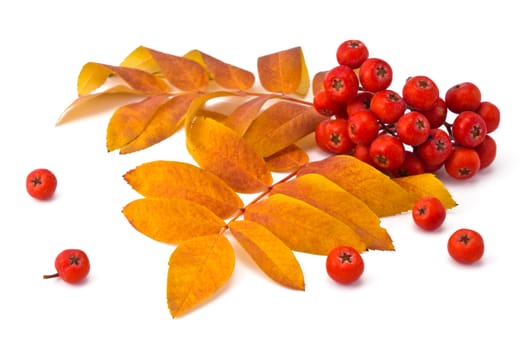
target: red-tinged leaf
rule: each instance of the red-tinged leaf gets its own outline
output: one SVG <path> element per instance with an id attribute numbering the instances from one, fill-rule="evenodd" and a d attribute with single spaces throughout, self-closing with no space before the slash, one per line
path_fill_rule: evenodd
<path id="1" fill-rule="evenodd" d="M 310 83 L 307 69 L 301 47 L 296 47 L 291 49 L 286 50 L 260 57 L 257 63 L 259 79 L 263 87 L 268 91 L 286 94 L 297 94 L 304 97 L 308 92 Z"/>
<path id="2" fill-rule="evenodd" d="M 242 90 L 248 90 L 253 86 L 255 79 L 253 73 L 235 66 L 226 63 L 198 50 L 193 50 L 184 55 L 184 57 L 192 60 L 198 63 L 208 72 L 209 78 L 215 81 L 219 85 L 227 89 Z"/>
<path id="3" fill-rule="evenodd" d="M 151 54 L 149 49 L 143 46 L 139 46 L 128 55 L 122 62 L 119 66 L 139 69 L 154 74 L 159 74 L 161 69 L 159 65 Z"/>
<path id="4" fill-rule="evenodd" d="M 268 276 L 278 283 L 291 289 L 304 290 L 305 288 L 304 278 L 301 267 L 292 251 L 279 239 L 265 227 L 257 223 L 247 220 L 234 221 L 229 224 L 230 231 L 235 238 L 261 269 Z"/>
<path id="5" fill-rule="evenodd" d="M 438 198 L 447 209 L 457 206 L 457 204 L 447 189 L 434 173 L 424 173 L 422 174 L 414 175 L 396 178 L 393 179 L 396 183 L 413 195 L 413 200 L 415 201 L 422 197 L 431 196 Z"/>
<path id="6" fill-rule="evenodd" d="M 84 65 L 78 77 L 77 86 L 78 95 L 80 96 L 88 94 L 95 90 L 105 83 L 109 76 L 114 75 L 120 78 L 133 89 L 144 94 L 161 94 L 169 91 L 168 85 L 161 79 L 148 72 L 133 68 L 115 66 L 92 62 L 90 62 Z"/>
<path id="7" fill-rule="evenodd" d="M 235 264 L 234 250 L 229 241 L 224 235 L 207 235 L 184 241 L 175 250 L 170 257 L 167 281 L 167 303 L 172 317 L 180 317 L 195 309 L 216 294 L 226 283 L 230 278 L 233 272 Z"/>
<path id="8" fill-rule="evenodd" d="M 312 173 L 298 177 L 293 180 L 275 185 L 272 189 L 271 195 L 278 193 L 284 194 L 304 201 L 317 208 L 326 212 L 346 224 L 354 230 L 366 244 L 368 249 L 387 250 L 394 250 L 391 238 L 385 229 L 380 226 L 380 219 L 364 202 L 325 177 L 321 175 Z"/>
<path id="9" fill-rule="evenodd" d="M 237 193 L 229 186 L 217 176 L 205 170 L 191 164 L 180 162 L 159 160 L 142 164 L 126 173 L 123 177 L 133 189 L 142 195 L 147 197 L 170 198 L 181 198 L 195 202 L 208 208 L 218 216 L 224 219 L 231 216 L 243 207 L 243 203 Z"/>
<path id="10" fill-rule="evenodd" d="M 313 95 L 314 95 L 321 90 L 325 89 L 324 88 L 324 79 L 327 72 L 328 71 L 322 71 L 315 74 L 312 80 L 312 89 Z"/>
<path id="11" fill-rule="evenodd" d="M 260 113 L 259 117 L 254 121 L 244 135 L 244 138 L 247 142 L 257 153 L 263 157 L 268 157 L 296 142 L 305 136 L 313 132 L 318 124 L 327 118 L 317 112 L 314 108 L 291 102 L 281 101 L 272 105 Z"/>
<path id="12" fill-rule="evenodd" d="M 181 126 L 194 100 L 202 95 L 195 93 L 183 93 L 173 97 L 158 107 L 156 111 L 139 135 L 131 141 L 120 148 L 120 154 L 126 154 L 138 151 L 147 148 L 160 142 L 172 136 Z"/>
<path id="13" fill-rule="evenodd" d="M 313 254 L 327 255 L 330 250 L 339 245 L 349 245 L 361 252 L 366 249 L 366 245 L 356 233 L 347 225 L 333 216 L 301 200 L 281 194 L 275 194 L 267 198 L 247 206 L 244 214 L 244 218 L 258 223 L 264 226 L 279 238 L 292 250 Z"/>
<path id="14" fill-rule="evenodd" d="M 194 237 L 219 233 L 223 231 L 225 226 L 225 222 L 207 208 L 194 202 L 180 198 L 142 198 L 133 201 L 126 205 L 122 211 L 125 216 L 133 227 L 138 231 L 147 236 L 157 241 L 165 243 L 178 244 L 186 240 Z"/>
<path id="15" fill-rule="evenodd" d="M 394 215 L 411 209 L 413 204 L 412 195 L 386 175 L 370 165 L 352 156 L 346 155 L 337 155 L 319 161 L 308 163 L 298 171 L 298 176 L 310 173 L 316 173 L 324 176 L 363 201 L 380 217 Z"/>
<path id="16" fill-rule="evenodd" d="M 125 146 L 138 137 L 144 130 L 154 116 L 160 106 L 169 99 L 169 95 L 153 95 L 145 98 L 139 102 L 126 105 L 120 107 L 116 110 L 111 118 L 107 128 L 106 145 L 108 151 L 110 152 Z"/>
<path id="17" fill-rule="evenodd" d="M 270 170 L 274 172 L 288 172 L 293 171 L 306 164 L 309 160 L 309 156 L 307 152 L 300 147 L 294 144 L 292 144 L 284 149 L 275 153 L 269 157 L 265 158 L 267 164 Z"/>
<path id="18" fill-rule="evenodd" d="M 273 98 L 278 97 L 278 95 L 272 95 L 268 94 L 252 98 L 245 102 L 240 105 L 222 122 L 227 126 L 233 130 L 235 130 L 239 135 L 243 135 L 260 113 L 261 109 L 267 101 Z"/>
<path id="19" fill-rule="evenodd" d="M 246 143 L 236 132 L 211 118 L 206 118 L 197 116 L 186 124 L 187 138 L 186 136 L 187 149 L 197 163 L 203 168 L 217 175 L 237 192 L 244 193 L 253 193 L 261 191 L 269 187 L 274 180 L 264 160 L 252 149 Z"/>

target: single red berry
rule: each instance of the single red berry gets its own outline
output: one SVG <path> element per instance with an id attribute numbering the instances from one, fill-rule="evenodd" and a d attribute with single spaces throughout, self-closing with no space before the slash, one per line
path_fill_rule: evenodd
<path id="1" fill-rule="evenodd" d="M 451 154 L 453 147 L 452 141 L 447 133 L 440 129 L 431 129 L 427 141 L 416 147 L 415 152 L 418 157 L 425 163 L 427 169 L 435 168 L 436 169 L 440 167 Z"/>
<path id="2" fill-rule="evenodd" d="M 373 161 L 370 155 L 369 150 L 369 145 L 361 144 L 356 144 L 352 151 L 351 150 L 351 155 L 360 160 L 370 165 L 374 166 Z"/>
<path id="3" fill-rule="evenodd" d="M 465 264 L 471 264 L 477 262 L 482 258 L 485 249 L 483 237 L 476 231 L 469 229 L 463 228 L 454 232 L 449 238 L 447 245 L 448 252 L 452 258 L 458 262 Z"/>
<path id="4" fill-rule="evenodd" d="M 444 99 L 440 97 L 432 108 L 428 110 L 423 111 L 419 111 L 426 116 L 429 122 L 432 129 L 441 127 L 445 123 L 448 112 Z"/>
<path id="5" fill-rule="evenodd" d="M 346 119 L 340 118 L 336 118 L 334 119 L 329 119 L 321 121 L 317 126 L 315 132 L 315 139 L 319 148 L 327 152 L 339 154 L 349 153 L 354 145 L 348 134 L 348 123 Z"/>
<path id="6" fill-rule="evenodd" d="M 389 134 L 381 134 L 372 141 L 369 148 L 369 152 L 375 166 L 380 169 L 393 171 L 399 167 L 405 161 L 405 148 L 401 141 L 396 137 Z"/>
<path id="7" fill-rule="evenodd" d="M 313 102 L 314 108 L 321 114 L 327 116 L 333 116 L 337 114 L 341 113 L 346 106 L 342 103 L 332 100 L 326 90 L 321 89 L 314 95 Z"/>
<path id="8" fill-rule="evenodd" d="M 431 109 L 438 102 L 439 96 L 439 89 L 432 79 L 426 76 L 415 76 L 407 79 L 402 89 L 402 96 L 409 108 L 421 111 L 425 111 Z"/>
<path id="9" fill-rule="evenodd" d="M 452 177 L 459 180 L 463 180 L 471 178 L 476 175 L 480 168 L 481 162 L 478 153 L 474 149 L 462 147 L 455 147 L 451 154 L 445 162 L 445 169 L 447 173 Z"/>
<path id="10" fill-rule="evenodd" d="M 486 168 L 493 163 L 496 157 L 497 151 L 497 145 L 494 139 L 489 135 L 487 135 L 482 143 L 475 147 L 474 150 L 477 152 L 480 159 L 480 169 Z"/>
<path id="11" fill-rule="evenodd" d="M 353 69 L 357 68 L 368 58 L 369 52 L 367 47 L 362 41 L 358 40 L 348 40 L 342 43 L 341 43 L 336 52 L 336 57 L 339 64 L 348 66 Z"/>
<path id="12" fill-rule="evenodd" d="M 355 112 L 362 110 L 370 110 L 370 104 L 371 100 L 374 95 L 373 93 L 366 91 L 360 91 L 356 96 L 356 97 L 349 102 L 346 107 L 346 111 L 348 116 L 349 116 Z"/>
<path id="13" fill-rule="evenodd" d="M 416 111 L 411 111 L 401 116 L 397 122 L 396 127 L 397 133 L 400 140 L 404 143 L 408 145 L 415 146 L 419 145 L 426 141 L 429 137 L 431 128 L 427 118 L 421 113 Z"/>
<path id="14" fill-rule="evenodd" d="M 358 280 L 362 275 L 364 271 L 364 262 L 360 253 L 352 247 L 348 246 L 340 246 L 331 250 L 327 256 L 326 261 L 326 269 L 329 276 L 331 278 L 338 283 L 343 284 L 351 284 Z"/>
<path id="15" fill-rule="evenodd" d="M 369 145 L 377 136 L 379 132 L 380 127 L 376 117 L 370 110 L 362 110 L 354 113 L 349 116 L 348 121 L 348 130 L 349 136 L 353 143 L 358 144 L 362 144 Z"/>
<path id="16" fill-rule="evenodd" d="M 499 127 L 500 119 L 500 112 L 498 107 L 492 103 L 487 101 L 483 101 L 475 111 L 477 113 L 484 119 L 487 127 L 487 133 L 490 133 L 494 131 Z"/>
<path id="17" fill-rule="evenodd" d="M 394 123 L 403 115 L 407 107 L 405 102 L 402 98 L 397 92 L 390 90 L 381 90 L 376 93 L 371 100 L 370 105 L 370 109 L 376 116 L 380 121 L 387 124 Z"/>
<path id="18" fill-rule="evenodd" d="M 403 163 L 396 169 L 391 173 L 395 177 L 399 177 L 415 175 L 421 174 L 426 172 L 426 168 L 424 162 L 416 155 L 412 151 L 406 150 L 405 153 L 405 159 Z"/>
<path id="19" fill-rule="evenodd" d="M 29 173 L 26 179 L 26 189 L 29 194 L 33 197 L 40 200 L 46 200 L 52 197 L 56 190 L 57 186 L 57 179 L 55 175 L 49 170 L 44 168 L 40 168 L 34 170 Z"/>
<path id="20" fill-rule="evenodd" d="M 324 89 L 333 101 L 346 104 L 354 98 L 358 94 L 359 82 L 356 73 L 349 67 L 344 65 L 340 65 L 333 68 L 326 73 L 323 83 L 324 85 Z"/>
<path id="21" fill-rule="evenodd" d="M 452 135 L 456 143 L 462 146 L 469 147 L 475 147 L 481 143 L 485 139 L 487 132 L 487 127 L 483 118 L 475 112 L 471 111 L 463 111 L 454 120 L 452 126 Z"/>
<path id="22" fill-rule="evenodd" d="M 464 111 L 475 111 L 479 107 L 481 100 L 481 93 L 478 87 L 474 84 L 470 82 L 466 82 L 457 84 L 447 90 L 445 97 L 445 102 L 449 110 L 455 113 L 460 113 Z"/>
<path id="23" fill-rule="evenodd" d="M 412 209 L 412 214 L 413 220 L 417 226 L 427 231 L 433 231 L 440 227 L 445 220 L 446 216 L 446 209 L 442 203 L 438 198 L 431 196 L 427 196 L 421 198 L 416 201 Z"/>
<path id="24" fill-rule="evenodd" d="M 86 278 L 90 270 L 90 262 L 85 252 L 79 249 L 66 249 L 58 254 L 55 260 L 55 268 L 57 272 L 55 274 L 47 275 L 43 275 L 44 279 L 59 277 L 67 283 L 77 283 Z"/>
<path id="25" fill-rule="evenodd" d="M 359 71 L 359 80 L 363 89 L 367 91 L 374 92 L 387 89 L 390 85 L 393 79 L 393 72 L 391 66 L 385 61 L 381 59 L 377 58 L 367 58 L 361 65 Z"/>

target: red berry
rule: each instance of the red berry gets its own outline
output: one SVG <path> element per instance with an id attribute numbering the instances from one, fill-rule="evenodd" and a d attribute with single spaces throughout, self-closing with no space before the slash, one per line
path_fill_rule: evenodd
<path id="1" fill-rule="evenodd" d="M 358 94 L 359 82 L 354 70 L 349 67 L 344 65 L 340 65 L 333 68 L 326 73 L 323 83 L 324 84 L 324 88 L 332 100 L 341 103 L 347 103 L 353 99 Z"/>
<path id="2" fill-rule="evenodd" d="M 348 115 L 349 116 L 355 112 L 362 110 L 370 110 L 370 104 L 371 100 L 374 95 L 373 93 L 365 91 L 364 91 L 357 93 L 356 97 L 349 102 L 346 107 L 346 111 Z"/>
<path id="3" fill-rule="evenodd" d="M 463 111 L 454 120 L 452 127 L 452 134 L 456 143 L 462 146 L 469 147 L 475 147 L 481 143 L 485 139 L 487 132 L 486 124 L 483 118 L 475 112 L 469 111 Z"/>
<path id="4" fill-rule="evenodd" d="M 390 90 L 381 90 L 375 94 L 371 100 L 370 105 L 370 109 L 376 116 L 381 122 L 389 124 L 390 123 L 395 123 L 401 116 L 405 111 L 407 106 L 405 102 L 402 98 L 397 92 Z"/>
<path id="5" fill-rule="evenodd" d="M 446 217 L 446 209 L 442 203 L 438 198 L 430 196 L 426 196 L 428 197 L 423 197 L 416 201 L 412 209 L 412 214 L 413 220 L 417 226 L 427 231 L 433 231 L 440 227 L 444 221 Z"/>
<path id="6" fill-rule="evenodd" d="M 480 170 L 481 162 L 478 153 L 474 149 L 461 147 L 456 147 L 448 158 L 445 162 L 445 169 L 448 174 L 452 177 L 456 179 L 462 180 L 471 178 Z"/>
<path id="7" fill-rule="evenodd" d="M 57 179 L 55 175 L 49 170 L 44 168 L 40 168 L 34 170 L 29 173 L 26 179 L 26 189 L 29 194 L 33 197 L 40 200 L 46 200 L 52 197 L 56 190 L 57 186 Z"/>
<path id="8" fill-rule="evenodd" d="M 480 260 L 484 253 L 484 241 L 482 236 L 476 231 L 469 229 L 463 228 L 454 232 L 450 237 L 447 244 L 447 248 L 450 256 L 458 262 L 465 264 L 471 264 Z"/>
<path id="9" fill-rule="evenodd" d="M 431 109 L 437 102 L 439 98 L 439 89 L 432 79 L 426 76 L 415 76 L 406 80 L 402 90 L 402 95 L 409 108 L 424 111 Z"/>
<path id="10" fill-rule="evenodd" d="M 411 111 L 401 116 L 397 122 L 396 127 L 399 139 L 404 143 L 408 145 L 415 146 L 419 145 L 426 141 L 429 137 L 431 128 L 429 123 L 426 117 L 422 113 L 415 111 Z"/>
<path id="11" fill-rule="evenodd" d="M 492 103 L 487 101 L 483 101 L 485 102 L 481 102 L 479 106 L 475 111 L 477 113 L 484 119 L 487 127 L 487 133 L 490 133 L 494 131 L 498 128 L 500 121 L 500 112 L 498 107 Z"/>
<path id="12" fill-rule="evenodd" d="M 369 152 L 375 166 L 380 169 L 393 171 L 399 167 L 405 161 L 405 151 L 404 146 L 398 138 L 389 134 L 381 134 L 370 144 Z"/>
<path id="13" fill-rule="evenodd" d="M 336 57 L 339 64 L 348 66 L 353 69 L 358 68 L 368 57 L 369 53 L 367 48 L 365 44 L 359 40 L 347 40 L 341 44 L 337 49 L 336 53 Z"/>
<path id="14" fill-rule="evenodd" d="M 392 175 L 396 177 L 401 177 L 405 176 L 416 175 L 424 173 L 426 169 L 424 162 L 417 156 L 411 151 L 405 150 L 405 159 L 403 163 L 399 167 L 393 171 Z"/>
<path id="15" fill-rule="evenodd" d="M 416 147 L 415 152 L 418 157 L 427 165 L 427 168 L 439 168 L 451 154 L 453 147 L 452 141 L 447 133 L 440 129 L 431 129 L 427 141 Z"/>
<path id="16" fill-rule="evenodd" d="M 438 98 L 438 99 L 434 106 L 428 110 L 419 111 L 426 116 L 430 124 L 430 128 L 438 128 L 445 123 L 448 112 L 445 102 L 442 98 Z"/>
<path id="17" fill-rule="evenodd" d="M 340 246 L 331 250 L 327 256 L 326 261 L 326 269 L 329 276 L 335 281 L 342 284 L 350 284 L 358 280 L 362 275 L 364 271 L 364 262 L 359 252 L 350 246 Z"/>
<path id="18" fill-rule="evenodd" d="M 477 152 L 480 159 L 480 169 L 483 169 L 489 166 L 495 159 L 497 152 L 497 145 L 494 139 L 489 135 L 487 135 L 482 143 L 475 147 L 474 150 Z"/>
<path id="19" fill-rule="evenodd" d="M 368 164 L 373 165 L 373 161 L 370 155 L 369 150 L 369 145 L 361 144 L 357 144 L 354 148 L 351 153 L 354 157 Z"/>
<path id="20" fill-rule="evenodd" d="M 387 89 L 390 85 L 392 81 L 393 77 L 392 69 L 389 64 L 385 61 L 381 59 L 377 58 L 367 58 L 361 65 L 359 71 L 359 80 L 363 89 L 367 91 L 374 92 Z"/>
<path id="21" fill-rule="evenodd" d="M 340 154 L 345 153 L 349 153 L 354 145 L 348 134 L 348 123 L 346 119 L 340 118 L 328 119 L 321 122 L 317 125 L 315 132 L 315 139 L 319 148 L 327 152 Z"/>
<path id="22" fill-rule="evenodd" d="M 332 100 L 326 90 L 321 89 L 314 95 L 313 102 L 314 108 L 321 114 L 327 116 L 333 116 L 340 113 L 345 107 L 345 105 L 339 102 Z"/>
<path id="23" fill-rule="evenodd" d="M 480 104 L 481 100 L 481 93 L 478 87 L 474 84 L 470 82 L 466 82 L 457 84 L 447 90 L 445 97 L 445 102 L 449 110 L 455 113 L 460 113 L 464 111 L 475 111 Z"/>
<path id="24" fill-rule="evenodd" d="M 358 144 L 362 144 L 369 145 L 377 136 L 379 132 L 380 127 L 376 117 L 371 111 L 367 110 L 362 110 L 354 113 L 349 116 L 348 121 L 348 130 L 349 136 L 353 143 Z"/>
<path id="25" fill-rule="evenodd" d="M 59 277 L 67 283 L 77 283 L 86 278 L 90 270 L 90 263 L 88 258 L 84 251 L 77 249 L 66 249 L 58 254 L 55 260 L 55 266 L 57 273 L 50 275 L 43 275 L 44 279 Z"/>

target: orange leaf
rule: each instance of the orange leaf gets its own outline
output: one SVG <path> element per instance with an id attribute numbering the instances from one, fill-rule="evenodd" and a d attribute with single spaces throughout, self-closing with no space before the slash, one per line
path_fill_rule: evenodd
<path id="1" fill-rule="evenodd" d="M 134 68 L 146 71 L 153 74 L 157 74 L 160 72 L 160 68 L 158 64 L 150 53 L 149 49 L 143 46 L 139 46 L 134 50 L 121 62 L 120 66 L 125 67 Z"/>
<path id="2" fill-rule="evenodd" d="M 301 200 L 281 194 L 274 194 L 268 198 L 247 206 L 244 215 L 245 219 L 254 221 L 264 226 L 279 238 L 292 250 L 313 254 L 326 255 L 333 248 L 340 245 L 349 245 L 362 252 L 366 249 L 366 245 L 356 233 L 346 224 L 327 213 Z"/>
<path id="3" fill-rule="evenodd" d="M 243 136 L 247 142 L 257 153 L 263 157 L 268 157 L 294 143 L 314 131 L 317 125 L 326 118 L 317 112 L 313 107 L 309 107 L 295 103 L 285 101 L 281 101 L 272 105 L 263 111 L 246 132 Z"/>
<path id="4" fill-rule="evenodd" d="M 430 196 L 437 197 L 447 209 L 457 206 L 457 204 L 443 183 L 439 180 L 435 174 L 431 173 L 423 173 L 425 174 L 414 175 L 396 178 L 393 179 L 396 183 L 413 195 L 414 202 L 421 197 Z"/>
<path id="5" fill-rule="evenodd" d="M 265 159 L 268 166 L 271 171 L 278 172 L 286 172 L 293 171 L 306 164 L 309 160 L 309 155 L 303 149 L 296 145 L 292 144 L 284 149 L 275 153 L 269 157 Z"/>
<path id="6" fill-rule="evenodd" d="M 187 124 L 186 130 L 187 134 L 186 140 L 188 151 L 201 167 L 215 174 L 221 178 L 238 193 L 254 193 L 265 189 L 272 184 L 273 178 L 263 158 L 250 148 L 242 138 L 234 131 L 220 123 L 210 118 L 196 117 Z"/>
<path id="7" fill-rule="evenodd" d="M 198 63 L 208 72 L 210 79 L 215 80 L 216 83 L 221 86 L 228 89 L 243 90 L 248 90 L 253 86 L 255 79 L 254 74 L 248 71 L 226 63 L 217 59 L 198 50 L 192 50 L 183 56 L 186 58 L 194 61 Z"/>
<path id="8" fill-rule="evenodd" d="M 411 209 L 413 204 L 412 195 L 386 175 L 370 165 L 352 156 L 346 155 L 336 155 L 323 160 L 309 163 L 303 167 L 298 172 L 298 176 L 310 173 L 315 173 L 323 175 L 363 201 L 380 217 L 388 216 L 400 213 Z"/>
<path id="9" fill-rule="evenodd" d="M 306 96 L 309 89 L 309 77 L 302 50 L 300 47 L 290 49 L 264 56 L 258 58 L 257 64 L 259 79 L 263 87 L 268 91 L 286 94 L 290 94 L 295 93 L 301 96 Z"/>
<path id="10" fill-rule="evenodd" d="M 160 242 L 173 244 L 177 244 L 194 237 L 219 233 L 224 229 L 225 223 L 211 211 L 205 207 L 197 203 L 180 198 L 140 198 L 129 203 L 121 210 L 130 223 L 136 230 L 153 239 Z"/>
<path id="11" fill-rule="evenodd" d="M 109 152 L 122 147 L 128 144 L 139 136 L 150 122 L 157 110 L 169 97 L 168 95 L 153 95 L 145 98 L 141 101 L 119 107 L 114 113 L 107 127 L 107 133 L 106 146 Z"/>
<path id="12" fill-rule="evenodd" d="M 257 223 L 246 220 L 234 221 L 229 224 L 230 231 L 236 239 L 257 264 L 268 276 L 281 285 L 294 289 L 301 290 L 305 289 L 304 277 L 300 266 L 293 252 L 279 239 L 263 226 Z"/>
<path id="13" fill-rule="evenodd" d="M 321 90 L 325 89 L 324 88 L 324 79 L 327 72 L 328 71 L 323 71 L 315 74 L 312 80 L 312 89 L 313 95 L 314 95 Z"/>
<path id="14" fill-rule="evenodd" d="M 279 96 L 277 95 L 265 95 L 261 96 L 255 97 L 239 105 L 223 122 L 227 126 L 233 130 L 235 130 L 239 135 L 243 135 L 252 123 L 257 117 L 261 109 L 266 102 L 270 99 Z"/>
<path id="15" fill-rule="evenodd" d="M 194 100 L 200 95 L 196 93 L 183 93 L 173 97 L 169 100 L 158 107 L 154 114 L 144 128 L 137 137 L 120 148 L 120 154 L 125 154 L 135 152 L 147 148 L 164 140 L 170 137 L 181 127 L 182 123 Z"/>
<path id="16" fill-rule="evenodd" d="M 233 249 L 228 239 L 223 234 L 202 236 L 185 241 L 178 246 L 172 254 L 169 260 L 169 267 L 167 281 L 167 303 L 172 317 L 180 317 L 193 310 L 218 292 L 220 288 L 224 286 L 231 276 L 235 263 L 235 257 Z"/>
<path id="17" fill-rule="evenodd" d="M 77 84 L 77 89 L 79 96 L 87 94 L 100 87 L 106 81 L 109 76 L 115 75 L 119 77 L 134 90 L 147 94 L 157 94 L 169 91 L 169 88 L 163 80 L 145 71 L 133 68 L 115 66 L 92 62 L 90 62 L 84 65 L 78 77 Z"/>
<path id="18" fill-rule="evenodd" d="M 272 195 L 278 193 L 285 194 L 304 201 L 333 216 L 346 224 L 354 230 L 366 244 L 368 249 L 389 250 L 395 250 L 390 237 L 386 230 L 380 227 L 380 219 L 366 204 L 356 197 L 322 175 L 312 173 L 301 176 L 293 180 L 275 185 L 271 192 Z"/>
<path id="19" fill-rule="evenodd" d="M 243 203 L 238 194 L 231 189 L 225 182 L 215 175 L 205 170 L 191 164 L 180 162 L 159 160 L 142 164 L 134 169 L 127 172 L 123 177 L 131 187 L 139 193 L 147 197 L 172 198 L 181 198 L 195 202 L 208 208 L 218 216 L 224 219 L 231 216 L 243 207 Z"/>

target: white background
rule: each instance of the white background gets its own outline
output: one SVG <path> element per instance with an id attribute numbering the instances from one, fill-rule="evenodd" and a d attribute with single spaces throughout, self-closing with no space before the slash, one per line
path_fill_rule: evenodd
<path id="1" fill-rule="evenodd" d="M 58 1 L 4 1 L 0 6 L 1 169 L 0 174 L 0 308 L 0 349 L 191 348 L 265 349 L 269 348 L 440 349 L 478 348 L 523 349 L 524 304 L 523 267 L 524 232 L 522 227 L 523 171 L 523 35 L 525 28 L 517 2 L 505 1 L 404 1 L 241 2 L 231 1 Z M 335 50 L 342 41 L 352 38 L 366 42 L 372 56 L 383 58 L 394 68 L 393 89 L 399 90 L 405 77 L 418 74 L 430 76 L 443 91 L 454 84 L 469 80 L 479 85 L 484 98 L 499 105 L 502 115 L 501 126 L 493 135 L 498 143 L 497 161 L 469 182 L 444 181 L 460 206 L 449 211 L 447 220 L 440 231 L 430 234 L 417 230 L 407 214 L 381 220 L 395 241 L 396 252 L 366 252 L 365 273 L 358 284 L 346 288 L 334 284 L 325 274 L 324 257 L 297 254 L 305 274 L 306 292 L 290 291 L 272 282 L 237 248 L 237 264 L 231 280 L 212 301 L 183 318 L 171 319 L 165 300 L 167 261 L 174 247 L 153 241 L 134 230 L 121 213 L 122 207 L 139 196 L 121 179 L 125 172 L 146 161 L 165 159 L 190 161 L 181 133 L 148 150 L 125 156 L 105 152 L 105 131 L 113 108 L 96 111 L 81 120 L 55 127 L 60 114 L 76 97 L 76 78 L 83 64 L 91 61 L 117 65 L 134 49 L 141 45 L 179 56 L 194 48 L 256 73 L 257 57 L 301 45 L 310 74 L 335 66 Z M 83 248 L 93 261 L 89 279 L 81 286 L 70 286 L 59 280 L 42 280 L 42 274 L 53 272 L 55 255 L 64 248 Z M 448 236 L 461 226 L 478 230 L 485 237 L 486 253 L 481 263 L 466 268 L 451 261 L 445 248 Z M 24 177 L 37 166 L 53 169 L 59 182 L 55 199 L 41 203 L 27 196 Z"/>

